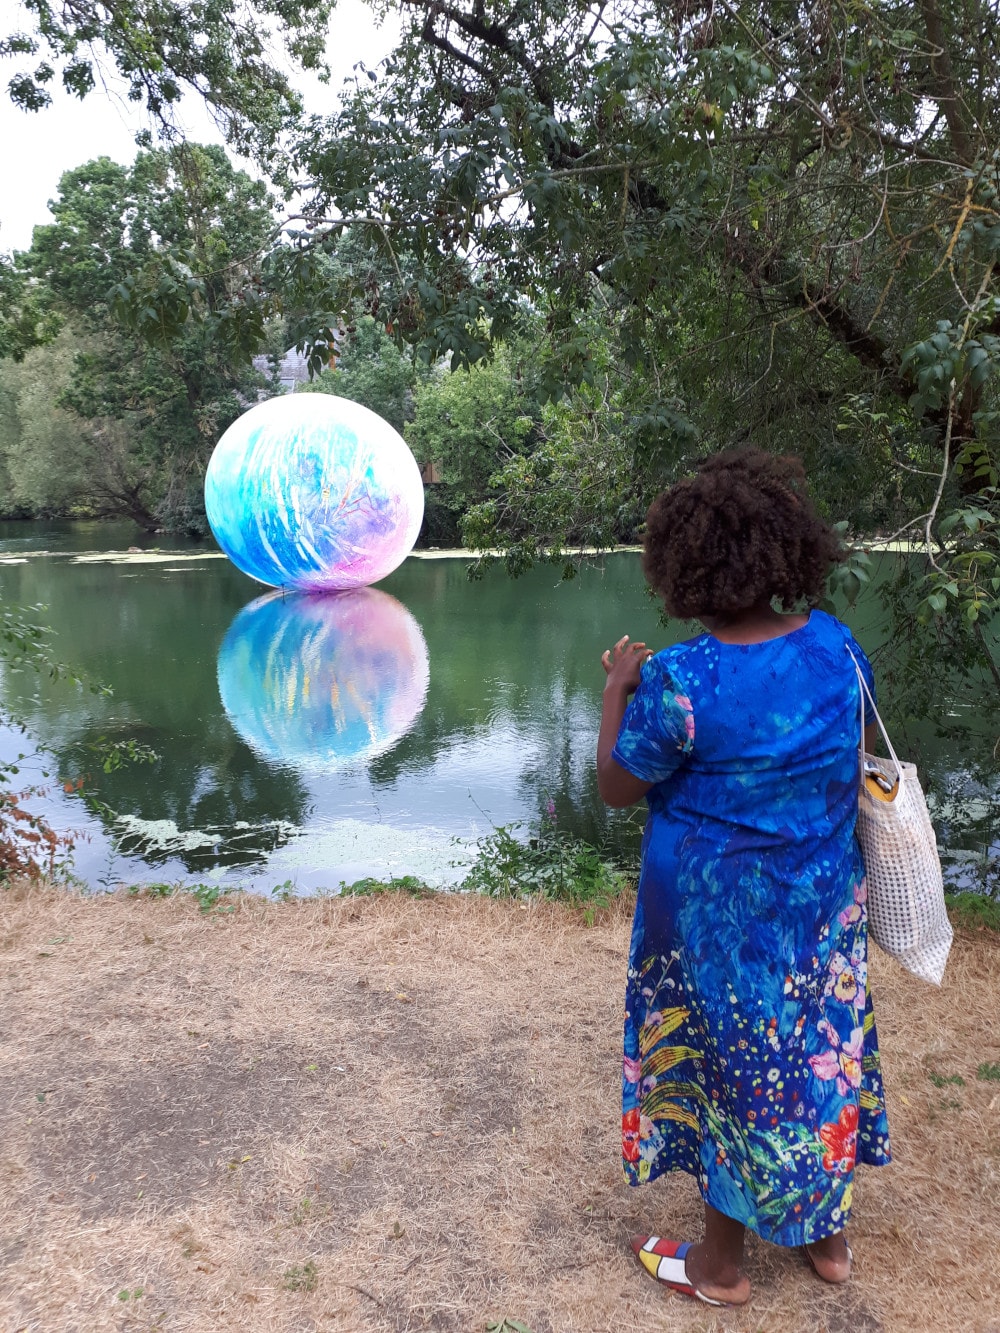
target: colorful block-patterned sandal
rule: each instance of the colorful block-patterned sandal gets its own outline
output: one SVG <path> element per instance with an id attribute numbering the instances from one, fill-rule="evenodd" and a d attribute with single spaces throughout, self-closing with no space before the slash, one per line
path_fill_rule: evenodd
<path id="1" fill-rule="evenodd" d="M 630 1245 L 642 1265 L 651 1275 L 674 1291 L 714 1306 L 726 1306 L 731 1303 L 706 1297 L 689 1281 L 686 1271 L 685 1256 L 691 1247 L 691 1243 L 674 1241 L 656 1236 L 637 1235 L 630 1238 Z"/>

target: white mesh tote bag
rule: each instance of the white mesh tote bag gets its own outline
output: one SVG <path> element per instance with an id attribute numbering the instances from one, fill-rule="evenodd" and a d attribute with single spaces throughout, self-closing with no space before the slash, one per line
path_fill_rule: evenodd
<path id="1" fill-rule="evenodd" d="M 857 832 L 866 868 L 869 931 L 876 944 L 918 977 L 940 986 L 954 934 L 945 907 L 942 875 L 935 836 L 915 765 L 898 759 L 859 666 L 852 653 L 861 691 L 862 755 Z M 867 697 L 890 756 L 889 760 L 864 752 L 864 702 Z M 880 798 L 867 788 L 866 774 L 880 775 L 891 790 Z"/>

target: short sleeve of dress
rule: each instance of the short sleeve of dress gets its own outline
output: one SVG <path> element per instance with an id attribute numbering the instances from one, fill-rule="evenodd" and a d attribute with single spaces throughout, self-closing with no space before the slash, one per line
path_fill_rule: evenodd
<path id="1" fill-rule="evenodd" d="M 852 635 L 848 634 L 847 642 L 851 653 L 855 659 L 873 699 L 877 702 L 877 694 L 873 669 L 866 655 Z M 864 717 L 865 727 L 875 722 L 876 718 L 870 702 L 866 696 L 864 700 Z"/>
<path id="2" fill-rule="evenodd" d="M 691 702 L 682 692 L 663 663 L 655 657 L 647 660 L 642 669 L 639 685 L 625 713 L 612 754 L 617 763 L 642 781 L 656 783 L 663 781 L 679 768 L 694 746 L 695 720 Z"/>

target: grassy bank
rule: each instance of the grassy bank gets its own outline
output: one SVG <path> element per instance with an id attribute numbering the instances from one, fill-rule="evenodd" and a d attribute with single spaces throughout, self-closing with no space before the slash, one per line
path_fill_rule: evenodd
<path id="1" fill-rule="evenodd" d="M 696 1189 L 684 1178 L 632 1192 L 621 1183 L 617 1136 L 621 1001 L 630 903 L 624 898 L 592 919 L 562 904 L 387 893 L 275 904 L 235 897 L 205 904 L 190 896 L 85 898 L 40 887 L 3 895 L 1 1072 L 4 1125 L 0 1211 L 0 1328 L 7 1330 L 343 1330 L 351 1333 L 472 1332 L 507 1319 L 538 1333 L 636 1333 L 640 1330 L 1000 1330 L 996 1213 L 1000 1176 L 1000 940 L 980 923 L 959 929 L 944 988 L 928 988 L 876 954 L 872 964 L 896 1161 L 884 1171 L 861 1171 L 851 1229 L 857 1276 L 845 1289 L 820 1285 L 798 1253 L 751 1245 L 752 1305 L 717 1315 L 660 1289 L 639 1271 L 626 1247 L 632 1230 L 694 1235 L 699 1211 Z"/>

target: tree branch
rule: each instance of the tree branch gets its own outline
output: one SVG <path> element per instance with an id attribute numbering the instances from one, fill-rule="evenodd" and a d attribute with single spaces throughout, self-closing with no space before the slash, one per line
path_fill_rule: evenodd
<path id="1" fill-rule="evenodd" d="M 929 58 L 932 92 L 942 109 L 948 125 L 956 155 L 964 166 L 970 166 L 975 159 L 976 154 L 969 125 L 966 120 L 965 105 L 956 88 L 947 39 L 937 0 L 920 0 L 920 8 L 929 42 L 934 49 Z"/>
<path id="2" fill-rule="evenodd" d="M 547 76 L 537 63 L 532 60 L 522 44 L 513 40 L 506 26 L 485 21 L 483 9 L 477 5 L 473 13 L 467 14 L 438 0 L 402 0 L 402 3 L 426 12 L 426 19 L 422 34 L 426 40 L 453 55 L 461 54 L 449 43 L 443 46 L 447 39 L 434 35 L 433 41 L 428 34 L 433 31 L 433 24 L 439 17 L 454 25 L 469 38 L 510 56 L 525 75 L 539 101 L 551 111 L 553 107 L 553 97 Z M 471 65 L 474 57 L 464 57 L 464 63 Z"/>

